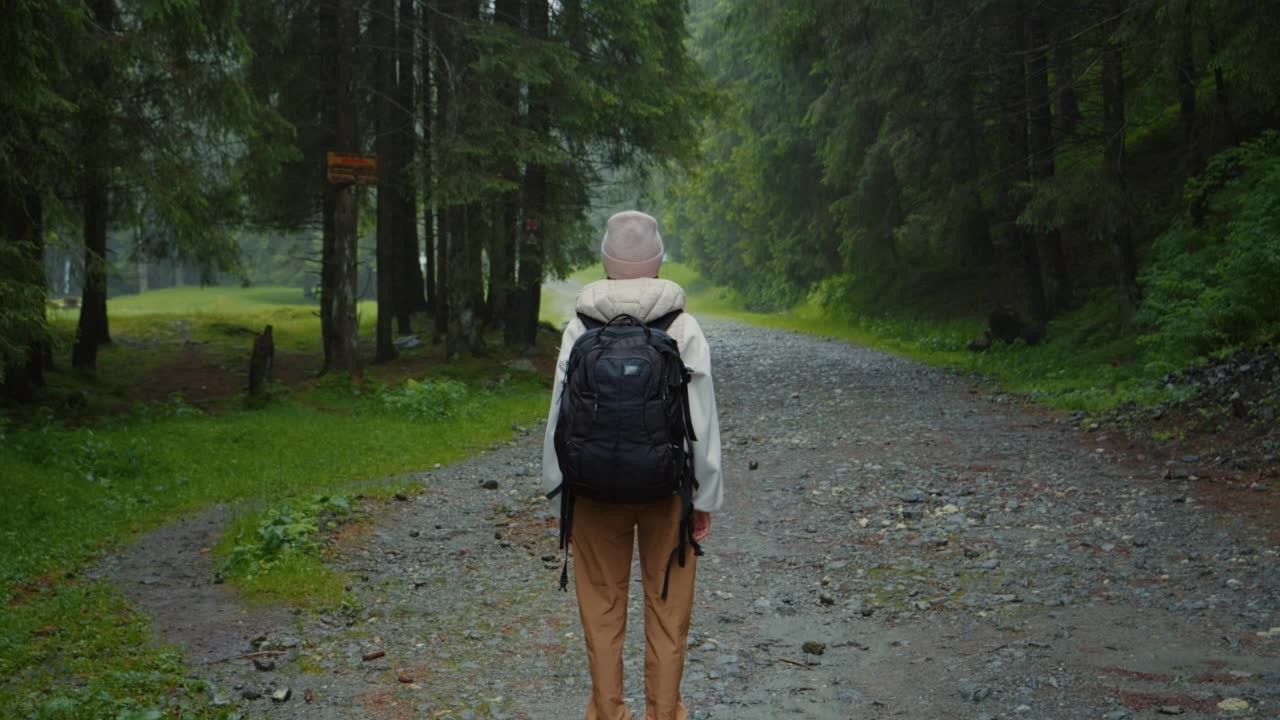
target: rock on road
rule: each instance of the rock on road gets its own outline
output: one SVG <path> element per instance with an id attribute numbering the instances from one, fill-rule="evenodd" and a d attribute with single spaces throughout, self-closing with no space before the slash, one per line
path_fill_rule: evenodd
<path id="1" fill-rule="evenodd" d="M 726 470 L 726 509 L 716 516 L 701 567 L 683 692 L 693 717 L 722 719 L 976 718 L 1280 717 L 1280 576 L 1275 539 L 1200 504 L 1190 481 L 1163 481 L 1159 469 L 1044 411 L 980 389 L 961 377 L 844 342 L 704 318 L 714 355 Z M 494 718 L 552 720 L 581 717 L 590 685 L 574 602 L 559 590 L 555 527 L 538 492 L 541 427 L 531 427 L 517 439 L 457 465 L 421 475 L 422 492 L 379 513 L 367 535 L 341 544 L 335 563 L 354 579 L 347 609 L 279 621 L 275 614 L 205 629 L 196 618 L 157 617 L 157 629 L 176 640 L 222 632 L 237 651 L 273 650 L 274 669 L 256 670 L 250 659 L 193 664 L 219 702 L 235 704 L 250 718 Z M 643 648 L 638 583 L 633 592 L 626 664 L 630 706 L 642 716 Z M 121 586 L 148 612 L 161 613 L 126 575 Z M 165 553 L 193 552 L 171 543 Z"/>

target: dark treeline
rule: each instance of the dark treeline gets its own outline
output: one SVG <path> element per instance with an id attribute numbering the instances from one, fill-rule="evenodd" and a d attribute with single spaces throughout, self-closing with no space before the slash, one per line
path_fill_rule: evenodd
<path id="1" fill-rule="evenodd" d="M 1280 324 L 1280 211 L 1273 200 L 1280 191 L 1280 86 L 1271 79 L 1280 68 L 1280 14 L 1272 3 L 1237 0 L 1015 0 L 892 2 L 873 0 L 699 0 L 691 19 L 698 57 L 727 101 L 704 139 L 705 162 L 669 192 L 681 251 L 710 279 L 739 288 L 757 308 L 783 307 L 817 289 L 827 304 L 866 311 L 908 310 L 978 315 L 1008 304 L 1038 324 L 1086 306 L 1122 332 L 1151 334 L 1158 342 L 1200 353 L 1255 336 Z"/>
<path id="2" fill-rule="evenodd" d="M 541 283 L 548 272 L 565 272 L 585 251 L 578 238 L 602 171 L 638 172 L 692 156 L 706 97 L 687 51 L 684 2 L 617 3 L 598 0 L 307 0 L 278 2 L 111 0 L 19 0 L 2 4 L 0 84 L 0 350 L 6 396 L 28 399 L 56 359 L 46 321 L 47 297 L 67 284 L 48 285 L 73 254 L 81 310 L 69 364 L 91 372 L 99 346 L 110 341 L 106 302 L 113 267 L 136 267 L 136 288 L 146 290 L 149 261 L 180 267 L 208 282 L 217 277 L 279 276 L 243 265 L 312 249 L 304 234 L 319 229 L 318 256 L 309 258 L 318 278 L 325 368 L 360 373 L 356 309 L 364 256 L 373 258 L 379 306 L 375 358 L 394 357 L 393 334 L 410 332 L 416 315 L 450 353 L 483 351 L 486 340 L 528 346 L 536 335 Z M 380 166 L 377 188 L 329 183 L 325 160 L 329 152 L 378 154 Z M 252 233 L 299 238 L 303 239 L 243 258 L 237 239 Z M 48 251 L 57 268 L 43 269 Z"/>

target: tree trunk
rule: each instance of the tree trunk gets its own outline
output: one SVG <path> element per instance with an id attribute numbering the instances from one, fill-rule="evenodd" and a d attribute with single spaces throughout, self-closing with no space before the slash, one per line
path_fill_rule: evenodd
<path id="1" fill-rule="evenodd" d="M 1197 98 L 1192 36 L 1193 10 L 1193 0 L 1182 0 L 1181 7 L 1176 9 L 1176 18 L 1174 64 L 1174 78 L 1178 91 L 1180 114 L 1183 130 L 1183 141 L 1188 153 L 1191 165 L 1191 174 L 1198 174 L 1203 166 L 1203 160 L 1198 143 Z"/>
<path id="2" fill-rule="evenodd" d="M 482 345 L 481 335 L 486 321 L 486 287 L 484 275 L 484 249 L 489 246 L 492 227 L 488 214 L 489 208 L 485 204 L 477 202 L 468 204 L 466 213 L 467 221 L 466 231 L 465 284 L 468 294 L 467 304 L 473 311 L 473 324 L 461 328 L 470 352 L 478 352 Z"/>
<path id="3" fill-rule="evenodd" d="M 135 233 L 136 275 L 138 287 L 138 294 L 145 294 L 149 289 L 149 270 L 147 259 L 145 238 L 145 231 L 143 227 L 143 216 L 139 211 L 135 226 Z"/>
<path id="4" fill-rule="evenodd" d="M 43 203 L 39 193 L 23 185 L 21 180 L 9 180 L 0 201 L 0 242 L 14 244 L 25 262 L 18 267 L 18 281 L 31 284 L 43 290 L 47 287 L 47 279 L 44 272 Z M 5 364 L 0 395 L 13 402 L 24 403 L 34 400 L 36 390 L 44 385 L 44 370 L 50 346 L 45 337 L 37 336 L 24 339 L 28 354 L 23 359 L 11 358 Z M 44 293 L 40 292 L 37 306 L 14 310 L 45 317 Z"/>
<path id="5" fill-rule="evenodd" d="M 1214 148 L 1230 146 L 1238 143 L 1231 106 L 1230 98 L 1222 68 L 1222 62 L 1213 63 L 1215 87 L 1215 102 L 1218 112 L 1221 116 L 1223 132 L 1218 135 L 1218 141 Z M 1216 28 L 1210 23 L 1208 30 L 1208 49 L 1211 58 L 1216 58 L 1218 51 L 1218 42 Z"/>
<path id="6" fill-rule="evenodd" d="M 951 160 L 949 170 L 953 191 L 957 195 L 955 225 L 961 234 L 962 262 L 973 262 L 982 267 L 989 266 L 994 256 L 988 220 L 979 190 L 978 170 L 981 166 L 979 161 L 978 142 L 982 134 L 976 118 L 972 76 L 965 72 L 956 84 L 952 100 L 957 119 L 953 136 L 945 137 L 955 150 L 947 155 Z"/>
<path id="7" fill-rule="evenodd" d="M 334 333 L 331 294 L 336 284 L 336 271 L 337 267 L 335 239 L 336 235 L 334 222 L 336 206 L 336 188 L 326 185 L 323 191 L 322 202 L 322 240 L 320 274 L 319 312 L 323 358 L 321 374 L 335 366 L 336 360 L 332 353 Z"/>
<path id="8" fill-rule="evenodd" d="M 435 110 L 432 131 L 433 169 L 443 165 L 444 147 L 452 136 L 454 124 L 451 118 L 454 81 L 453 16 L 456 0 L 435 0 L 427 12 L 434 49 L 433 55 L 435 59 L 432 76 L 435 92 Z M 453 214 L 439 197 L 441 182 L 436 169 L 432 176 L 433 205 L 436 222 L 435 274 L 436 278 L 434 298 L 436 306 L 433 310 L 437 340 L 446 343 L 446 357 L 455 349 L 449 345 L 451 320 L 453 311 L 450 275 L 450 246 Z"/>
<path id="9" fill-rule="evenodd" d="M 425 2 L 420 13 L 420 34 L 423 39 L 419 55 L 419 93 L 422 122 L 422 135 L 421 152 L 423 209 L 422 213 L 424 242 L 423 252 L 425 256 L 425 309 L 436 319 L 439 303 L 436 279 L 438 263 L 436 256 L 436 228 L 438 223 L 433 194 L 434 190 L 433 157 L 434 151 L 433 142 L 436 119 L 433 98 L 432 33 L 434 6 Z"/>
<path id="10" fill-rule="evenodd" d="M 72 354 L 72 364 L 76 369 L 95 371 L 98 346 L 110 342 L 106 303 L 107 281 L 107 239 L 109 170 L 98 167 L 86 167 L 82 181 L 83 211 L 84 277 L 77 332 Z M 100 137 L 97 132 L 90 132 L 91 137 Z"/>
<path id="11" fill-rule="evenodd" d="M 516 253 L 519 207 L 519 192 L 513 191 L 503 195 L 492 210 L 494 223 L 491 233 L 492 245 L 490 260 L 489 306 L 490 325 L 505 332 L 506 325 L 513 311 L 512 297 L 515 291 Z M 513 163 L 504 174 L 508 173 L 513 182 L 519 183 L 519 172 Z"/>
<path id="12" fill-rule="evenodd" d="M 1023 19 L 1024 13 L 1022 0 L 1009 0 L 1005 6 L 1006 38 L 1002 70 L 999 83 L 1001 114 L 1000 120 L 1005 156 L 1002 163 L 1005 173 L 1005 183 L 1001 193 L 1001 217 L 1011 244 L 1018 252 L 1027 289 L 1028 304 L 1035 322 L 1042 323 L 1048 318 L 1038 244 L 1035 236 L 1023 230 L 1017 220 L 1024 206 L 1023 189 L 1029 178 L 1030 153 L 1027 123 L 1027 81 L 1024 59 L 1026 55 L 1026 36 Z"/>
<path id="13" fill-rule="evenodd" d="M 544 236 L 549 203 L 547 173 L 545 166 L 530 162 L 525 169 L 522 188 L 523 220 L 518 251 L 516 286 L 511 301 L 512 311 L 504 333 L 507 344 L 532 347 L 536 341 L 542 280 L 544 273 Z M 550 128 L 549 106 L 543 92 L 530 87 L 527 100 L 528 127 L 540 141 L 546 141 Z M 549 35 L 549 0 L 528 0 L 528 33 L 535 41 L 546 41 Z"/>
<path id="14" fill-rule="evenodd" d="M 272 325 L 266 325 L 263 332 L 255 336 L 250 360 L 248 393 L 247 404 L 251 407 L 259 408 L 266 404 L 268 386 L 272 379 L 272 375 L 274 359 L 274 347 Z"/>
<path id="15" fill-rule="evenodd" d="M 109 151 L 106 146 L 109 141 L 109 113 L 105 99 L 94 97 L 86 100 L 81 116 L 83 136 L 81 182 L 83 209 L 84 278 L 76 338 L 72 350 L 72 366 L 78 369 L 92 371 L 96 369 L 98 346 L 110 342 L 107 312 L 107 233 L 110 185 Z M 102 34 L 110 33 L 115 19 L 115 0 L 93 0 L 94 23 Z M 101 54 L 91 64 L 89 75 L 93 91 L 105 91 L 112 72 L 110 60 Z"/>
<path id="16" fill-rule="evenodd" d="M 468 305 L 469 288 L 465 287 L 466 240 L 463 236 L 466 226 L 466 206 L 453 206 L 446 209 L 443 214 L 445 222 L 444 242 L 446 247 L 446 255 L 443 262 L 449 280 L 446 290 L 449 315 L 445 337 L 445 358 L 453 358 L 459 354 L 463 340 L 462 325 L 470 327 L 475 323 L 474 310 Z"/>
<path id="17" fill-rule="evenodd" d="M 1032 142 L 1032 177 L 1038 184 L 1048 180 L 1055 174 L 1055 148 L 1053 130 L 1052 103 L 1049 90 L 1049 35 L 1043 10 L 1037 7 L 1029 16 L 1027 29 L 1031 52 L 1027 70 Z M 1052 292 L 1045 296 L 1045 305 L 1053 315 L 1071 308 L 1073 301 L 1073 289 L 1060 231 L 1056 228 L 1041 234 L 1040 241 L 1045 249 L 1052 282 Z"/>
<path id="18" fill-rule="evenodd" d="M 320 307 L 319 311 L 323 357 L 322 374 L 337 365 L 337 358 L 333 352 L 336 345 L 333 315 L 333 293 L 337 283 L 336 228 L 334 222 L 337 204 L 337 187 L 327 180 L 324 163 L 319 166 L 322 177 L 322 240 L 320 274 Z M 317 30 L 321 45 L 322 117 L 326 150 L 338 149 L 338 82 L 339 32 L 338 9 L 334 1 L 322 0 L 319 4 L 317 16 Z"/>
<path id="19" fill-rule="evenodd" d="M 399 19 L 397 29 L 397 89 L 394 107 L 395 153 L 399 160 L 400 170 L 395 180 L 395 201 L 398 230 L 396 300 L 398 329 L 401 334 L 411 333 L 410 313 L 426 310 L 423 277 L 419 262 L 420 251 L 417 232 L 416 203 L 417 192 L 415 178 L 408 170 L 410 161 L 416 154 L 415 105 L 415 87 L 414 70 L 416 59 L 417 20 L 415 14 L 415 0 L 399 0 Z"/>
<path id="20" fill-rule="evenodd" d="M 1103 133 L 1104 139 L 1104 172 L 1112 186 L 1110 191 L 1123 198 L 1126 194 L 1124 171 L 1125 143 L 1125 114 L 1122 52 L 1116 36 L 1118 21 L 1108 23 L 1108 40 L 1102 52 Z M 1126 320 L 1131 318 L 1140 300 L 1140 295 L 1137 283 L 1137 260 L 1130 229 L 1125 212 L 1112 213 L 1116 218 L 1111 238 L 1111 243 L 1123 314 Z M 1125 0 L 1112 0 L 1110 9 L 1113 17 L 1120 17 L 1124 9 Z"/>
<path id="21" fill-rule="evenodd" d="M 1074 134 L 1082 117 L 1075 87 L 1073 46 L 1071 38 L 1062 36 L 1070 34 L 1065 32 L 1060 34 L 1054 45 L 1053 53 L 1054 69 L 1054 89 L 1057 101 L 1057 127 L 1063 136 L 1070 136 Z"/>
<path id="22" fill-rule="evenodd" d="M 498 197 L 492 210 L 493 224 L 490 249 L 488 317 L 490 326 L 505 331 L 505 326 L 512 311 L 511 299 L 515 282 L 515 262 L 519 198 L 517 190 L 511 190 Z M 517 127 L 519 122 L 520 89 L 516 78 L 508 73 L 502 79 L 497 91 L 509 127 Z M 495 21 L 517 31 L 521 23 L 522 0 L 495 0 Z M 514 187 L 518 187 L 520 180 L 519 169 L 515 161 L 505 161 L 501 169 L 501 176 Z"/>
<path id="23" fill-rule="evenodd" d="M 461 263 L 453 273 L 454 283 L 464 304 L 458 307 L 459 332 L 468 354 L 478 354 L 484 349 L 481 336 L 485 297 L 483 266 L 483 253 L 485 236 L 487 231 L 483 205 L 473 201 L 465 209 L 460 237 L 462 246 Z M 479 48 L 468 38 L 463 25 L 455 37 L 458 49 L 458 67 L 463 84 L 456 87 L 469 87 L 470 65 L 479 58 Z M 472 115 L 477 111 L 475 102 L 468 97 L 458 107 L 457 117 L 459 133 L 472 122 Z M 460 0 L 459 18 L 469 25 L 479 19 L 479 0 Z"/>
<path id="24" fill-rule="evenodd" d="M 473 220 L 478 220 L 478 206 L 471 204 L 459 204 L 455 202 L 444 211 L 445 225 L 444 232 L 447 251 L 444 265 L 447 269 L 448 316 L 445 355 L 451 358 L 464 349 L 471 354 L 480 350 L 479 324 L 482 307 L 477 298 L 483 299 L 483 281 L 481 271 L 482 238 L 469 232 Z M 468 122 L 468 98 L 459 91 L 466 86 L 467 70 L 475 52 L 465 35 L 466 26 L 477 18 L 479 8 L 476 0 L 451 0 L 443 4 L 450 9 L 439 24 L 443 30 L 441 48 L 448 65 L 447 74 L 440 86 L 450 88 L 446 98 L 442 95 L 439 100 L 441 115 L 444 121 L 443 143 L 457 142 Z"/>
<path id="25" fill-rule="evenodd" d="M 359 349 L 357 309 L 357 230 L 358 212 L 356 191 L 353 185 L 340 185 L 335 188 L 333 202 L 333 251 L 332 286 L 321 291 L 331 307 L 332 332 L 330 354 L 334 364 L 346 370 L 354 380 L 360 380 L 362 373 Z M 342 152 L 356 152 L 359 148 L 358 128 L 353 84 L 356 61 L 353 43 L 360 29 L 359 7 L 355 0 L 334 0 L 337 7 L 337 46 L 335 111 L 338 147 Z"/>
<path id="26" fill-rule="evenodd" d="M 376 321 L 375 362 L 387 362 L 399 356 L 393 341 L 392 323 L 397 313 L 396 268 L 398 241 L 396 234 L 400 227 L 395 198 L 398 194 L 396 186 L 402 169 L 395 145 L 392 115 L 392 94 L 396 85 L 394 25 L 395 0 L 376 0 L 371 9 L 368 32 L 374 55 L 373 97 L 375 120 L 375 147 L 380 163 L 379 181 L 377 187 L 376 243 L 377 309 Z"/>

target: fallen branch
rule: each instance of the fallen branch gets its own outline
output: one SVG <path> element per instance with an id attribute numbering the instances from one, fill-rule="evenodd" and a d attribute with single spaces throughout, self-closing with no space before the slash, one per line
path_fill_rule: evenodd
<path id="1" fill-rule="evenodd" d="M 779 658 L 780 661 L 803 668 L 807 670 L 811 670 L 814 668 L 807 663 L 804 663 L 786 658 Z"/>

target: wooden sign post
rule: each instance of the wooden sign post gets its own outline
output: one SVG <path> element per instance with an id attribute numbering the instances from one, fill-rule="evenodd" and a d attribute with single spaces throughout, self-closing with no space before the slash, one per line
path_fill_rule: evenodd
<path id="1" fill-rule="evenodd" d="M 340 153 L 329 151 L 327 155 L 327 176 L 330 183 L 337 184 L 350 184 L 373 185 L 377 183 L 378 175 L 378 161 L 376 156 Z"/>

